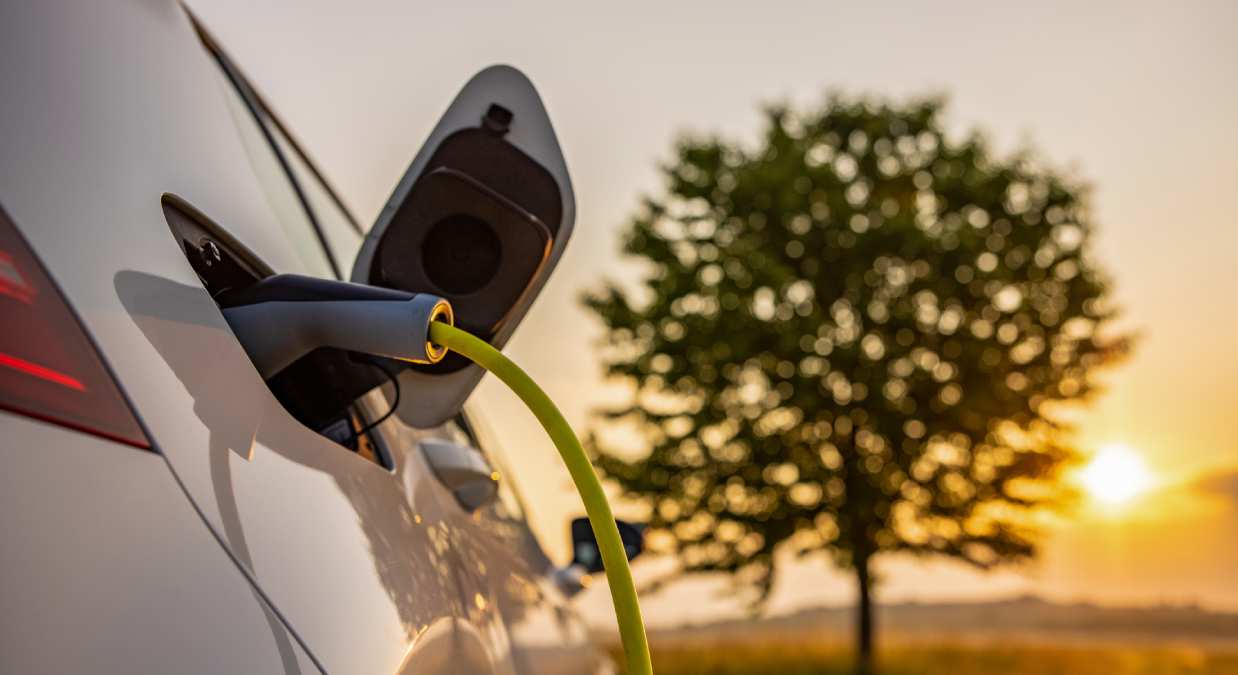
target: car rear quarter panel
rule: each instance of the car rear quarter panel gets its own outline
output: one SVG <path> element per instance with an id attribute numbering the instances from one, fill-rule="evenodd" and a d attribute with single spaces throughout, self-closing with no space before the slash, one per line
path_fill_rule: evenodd
<path id="1" fill-rule="evenodd" d="M 268 609 L 192 507 L 159 455 L 0 412 L 0 627 L 0 673 L 316 673 L 317 668 Z"/>
<path id="2" fill-rule="evenodd" d="M 359 459 L 298 424 L 274 401 L 170 235 L 160 201 L 165 192 L 177 195 L 221 225 L 280 272 L 305 272 L 256 181 L 220 90 L 220 81 L 180 6 L 164 0 L 47 1 L 0 3 L 0 148 L 0 201 L 58 282 L 112 367 L 163 456 L 126 449 L 17 418 L 3 418 L 2 525 L 0 672 L 282 672 L 305 672 L 305 654 L 290 653 L 242 578 L 250 577 L 330 673 L 454 672 L 463 638 L 481 629 L 480 651 L 494 649 L 488 634 L 504 623 L 518 641 L 555 646 L 567 615 L 546 622 L 514 605 L 523 596 L 502 591 L 500 574 L 475 582 L 497 602 L 477 602 L 475 592 L 463 593 L 460 564 L 468 539 L 487 535 L 482 529 L 466 530 L 417 452 L 412 431 L 389 423 L 390 445 L 401 450 L 393 473 Z M 510 654 L 490 653 L 488 669 L 511 672 Z M 178 483 L 193 500 L 176 501 Z M 226 577 L 229 553 L 239 566 Z M 534 584 L 537 569 L 518 574 Z M 43 658 L 58 668 L 31 668 Z"/>

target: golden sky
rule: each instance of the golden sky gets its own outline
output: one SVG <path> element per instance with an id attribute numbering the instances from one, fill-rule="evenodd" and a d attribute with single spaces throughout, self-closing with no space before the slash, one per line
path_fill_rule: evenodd
<path id="1" fill-rule="evenodd" d="M 633 271 L 617 258 L 617 231 L 642 194 L 660 189 L 656 168 L 677 133 L 691 128 L 748 138 L 757 131 L 759 102 L 780 99 L 812 103 L 829 87 L 899 96 L 944 92 L 950 96 L 949 118 L 959 130 L 979 125 L 1007 150 L 1027 143 L 1091 181 L 1100 233 L 1094 252 L 1112 273 L 1128 327 L 1142 334 L 1133 359 L 1106 376 L 1108 391 L 1079 417 L 1079 445 L 1088 452 L 1122 443 L 1147 467 L 1147 490 L 1125 503 L 1102 508 L 1095 499 L 1052 523 L 1043 558 L 1025 570 L 981 577 L 952 565 L 889 561 L 883 598 L 981 596 L 1024 591 L 1117 602 L 1192 601 L 1238 609 L 1238 440 L 1234 433 L 1238 402 L 1238 3 L 1045 2 L 996 7 L 984 2 L 876 3 L 847 8 L 820 2 L 752 3 L 683 2 L 575 3 L 411 3 L 402 1 L 251 3 L 240 0 L 192 0 L 190 4 L 269 98 L 363 221 L 371 220 L 443 109 L 470 74 L 494 62 L 512 63 L 529 73 L 546 101 L 574 176 L 578 205 L 577 232 L 555 276 L 507 350 L 543 384 L 580 429 L 590 409 L 622 394 L 602 385 L 590 342 L 600 331 L 576 305 L 578 291 L 605 276 L 630 279 Z M 580 509 L 552 448 L 519 403 L 492 381 L 478 393 L 531 502 L 533 524 L 554 557 L 566 553 L 566 518 Z M 791 568 L 786 577 L 822 590 L 784 603 L 848 600 L 847 582 L 814 565 Z M 674 601 L 648 601 L 653 619 L 678 619 Z M 680 593 L 702 593 L 704 582 Z"/>

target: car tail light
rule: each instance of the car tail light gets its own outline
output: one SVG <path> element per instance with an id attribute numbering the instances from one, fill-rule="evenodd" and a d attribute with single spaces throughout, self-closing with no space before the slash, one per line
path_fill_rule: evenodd
<path id="1" fill-rule="evenodd" d="M 5 212 L 0 208 L 0 372 L 0 408 L 140 448 L 150 448 L 149 442 L 94 346 L 65 300 Z"/>

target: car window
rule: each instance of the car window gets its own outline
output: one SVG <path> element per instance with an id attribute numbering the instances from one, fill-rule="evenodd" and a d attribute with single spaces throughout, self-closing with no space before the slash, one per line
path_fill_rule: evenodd
<path id="1" fill-rule="evenodd" d="M 351 267 L 363 240 L 363 236 L 351 217 L 343 209 L 332 192 L 322 180 L 294 142 L 284 132 L 283 127 L 270 117 L 269 112 L 263 109 L 266 124 L 282 154 L 287 159 L 289 168 L 302 191 L 334 257 L 341 265 L 345 279 L 350 275 Z"/>
<path id="2" fill-rule="evenodd" d="M 251 165 L 276 216 L 298 256 L 310 274 L 328 278 L 337 276 L 331 259 L 324 248 L 319 235 L 281 159 L 238 88 L 240 84 L 232 79 L 222 64 L 218 73 L 228 106 Z"/>

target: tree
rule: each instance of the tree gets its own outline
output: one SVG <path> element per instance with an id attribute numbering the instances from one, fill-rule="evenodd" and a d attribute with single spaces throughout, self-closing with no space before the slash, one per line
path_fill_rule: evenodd
<path id="1" fill-rule="evenodd" d="M 1115 315 L 1104 276 L 1087 253 L 1092 232 L 1085 187 L 1035 161 L 1030 152 L 999 158 L 978 133 L 956 140 L 943 130 L 940 101 L 893 102 L 833 97 L 819 110 L 767 109 L 763 135 L 755 148 L 713 137 L 678 142 L 665 195 L 648 199 L 626 229 L 624 252 L 648 264 L 642 286 L 628 290 L 609 282 L 583 299 L 606 326 L 602 356 L 607 373 L 634 383 L 632 406 L 606 411 L 604 428 L 627 421 L 640 430 L 648 452 L 634 459 L 595 432 L 590 441 L 602 472 L 650 509 L 650 544 L 676 553 L 684 571 L 726 571 L 754 593 L 756 609 L 773 583 L 775 551 L 828 552 L 837 564 L 854 571 L 857 584 L 857 664 L 871 669 L 873 558 L 892 551 L 953 557 L 984 569 L 1033 556 L 1037 534 L 1028 516 L 1064 495 L 1056 475 L 1076 455 L 1064 436 L 1069 427 L 1053 412 L 1094 392 L 1093 371 L 1127 352 L 1128 339 L 1106 328 Z"/>

